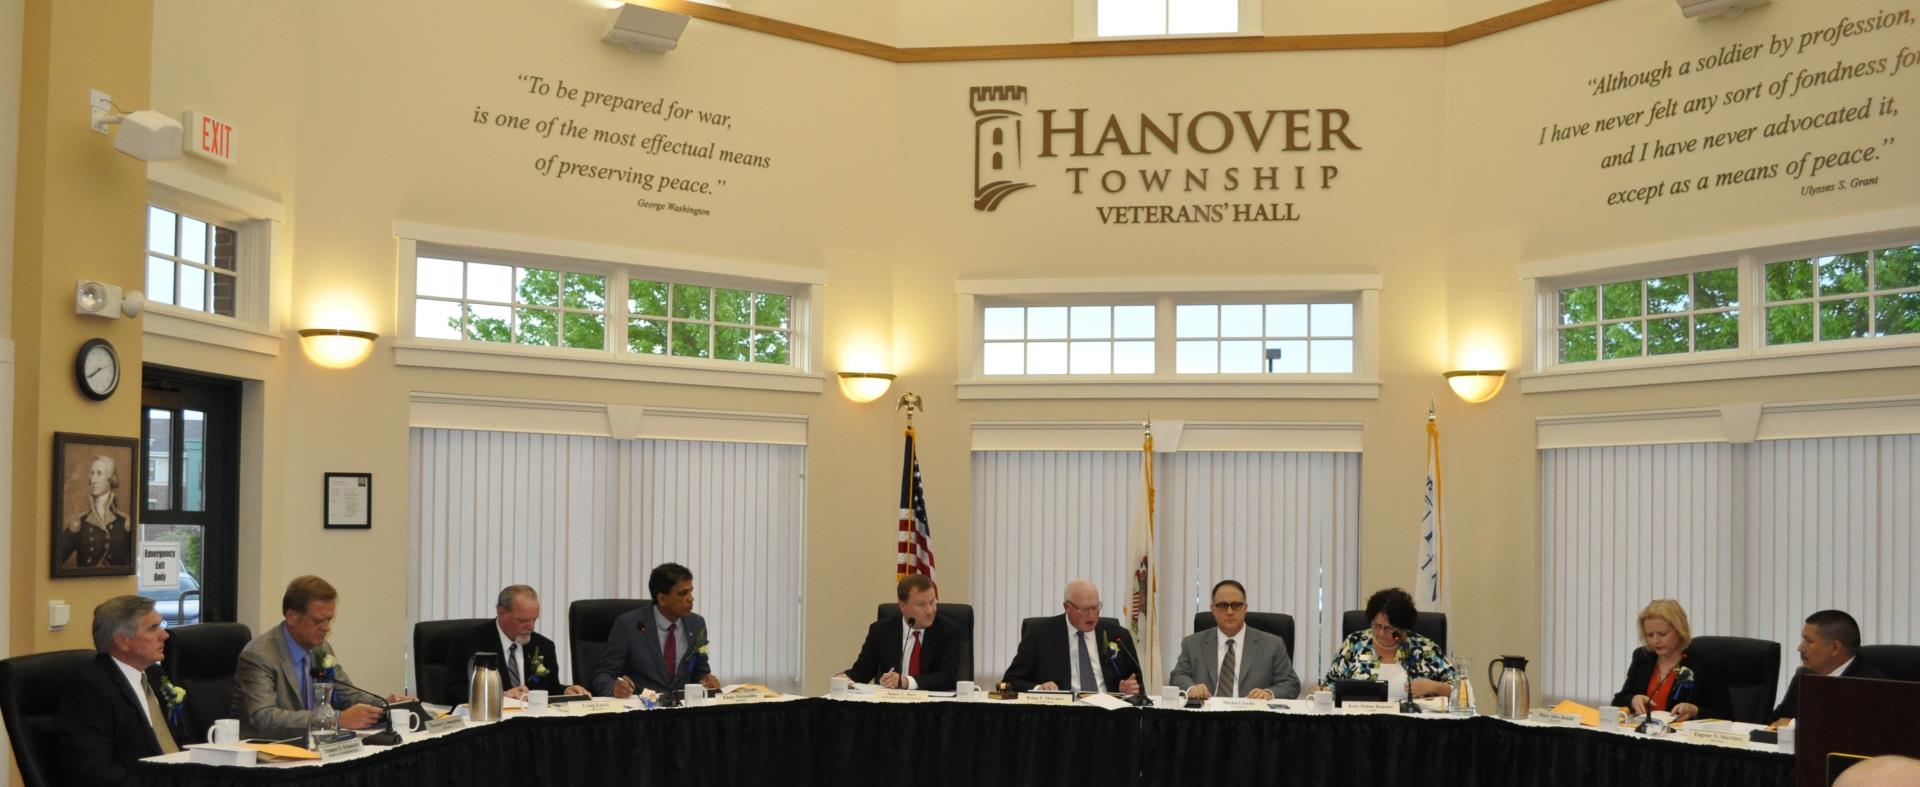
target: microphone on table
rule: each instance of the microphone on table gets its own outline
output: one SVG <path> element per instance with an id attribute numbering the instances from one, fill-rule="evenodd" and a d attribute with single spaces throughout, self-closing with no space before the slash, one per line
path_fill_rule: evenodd
<path id="1" fill-rule="evenodd" d="M 312 668 L 311 677 L 316 681 L 330 682 L 354 691 L 373 696 L 383 710 L 389 706 L 388 701 L 376 694 L 335 678 L 330 679 L 326 677 L 324 668 Z"/>
<path id="2" fill-rule="evenodd" d="M 1146 696 L 1144 679 L 1138 677 L 1143 668 L 1137 652 L 1130 638 L 1123 639 L 1116 637 L 1115 640 L 1124 643 L 1124 650 L 1133 662 L 1137 685 L 1136 693 L 1124 695 L 1125 699 L 1128 703 L 1137 707 L 1143 707 L 1151 704 L 1151 700 Z"/>
<path id="3" fill-rule="evenodd" d="M 1411 640 L 1411 632 L 1396 627 L 1395 632 L 1397 661 L 1401 665 L 1406 684 L 1406 695 L 1401 704 L 1401 712 L 1416 714 L 1421 711 L 1415 700 L 1413 683 L 1414 677 L 1412 671 L 1406 668 L 1407 656 L 1411 655 L 1409 644 Z"/>

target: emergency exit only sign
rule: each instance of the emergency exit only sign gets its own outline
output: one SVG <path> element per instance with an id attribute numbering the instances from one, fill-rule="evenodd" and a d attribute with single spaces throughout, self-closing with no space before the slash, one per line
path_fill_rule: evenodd
<path id="1" fill-rule="evenodd" d="M 234 161 L 234 147 L 236 132 L 231 124 L 203 113 L 188 111 L 185 122 L 184 146 L 187 152 L 224 165 L 232 165 Z"/>

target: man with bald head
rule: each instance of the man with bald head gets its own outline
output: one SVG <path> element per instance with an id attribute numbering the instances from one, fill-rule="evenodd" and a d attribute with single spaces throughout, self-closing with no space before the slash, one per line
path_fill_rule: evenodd
<path id="1" fill-rule="evenodd" d="M 1834 787 L 1912 787 L 1920 784 L 1920 760 L 1896 755 L 1887 755 L 1872 758 L 1849 767 L 1833 782 Z"/>
<path id="2" fill-rule="evenodd" d="M 1102 605 L 1097 587 L 1086 579 L 1077 579 L 1066 586 L 1062 615 L 1045 619 L 1031 631 L 1024 631 L 1018 650 L 1002 681 L 1015 691 L 1038 690 L 1113 691 L 1129 694 L 1140 693 L 1139 672 L 1134 644 L 1128 632 L 1114 620 L 1101 618 Z"/>

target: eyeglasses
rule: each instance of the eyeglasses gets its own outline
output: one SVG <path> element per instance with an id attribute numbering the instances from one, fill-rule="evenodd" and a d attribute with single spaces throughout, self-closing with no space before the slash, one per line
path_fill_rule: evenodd
<path id="1" fill-rule="evenodd" d="M 1213 609 L 1225 612 L 1232 612 L 1245 610 L 1248 605 L 1244 602 L 1217 602 L 1212 605 Z"/>
<path id="2" fill-rule="evenodd" d="M 1079 606 L 1069 601 L 1065 603 L 1068 608 L 1079 613 L 1086 613 L 1090 612 L 1097 613 L 1101 610 L 1103 605 L 1098 602 L 1088 606 Z"/>

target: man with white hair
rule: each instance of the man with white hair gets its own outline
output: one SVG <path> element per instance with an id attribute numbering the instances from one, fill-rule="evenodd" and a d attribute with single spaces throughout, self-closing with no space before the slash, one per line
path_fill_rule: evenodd
<path id="1" fill-rule="evenodd" d="M 178 751 L 183 737 L 185 691 L 174 688 L 159 670 L 168 637 L 152 599 L 123 594 L 95 607 L 92 633 L 97 655 L 69 686 L 57 713 L 56 727 L 60 740 L 58 763 L 63 785 L 120 785 L 132 782 L 131 764 L 142 758 Z"/>
<path id="2" fill-rule="evenodd" d="M 588 695 L 587 689 L 577 684 L 562 684 L 554 642 L 533 630 L 542 612 L 539 598 L 532 586 L 516 584 L 502 589 L 496 598 L 496 618 L 458 636 L 451 644 L 444 663 L 448 672 L 441 699 L 451 704 L 463 703 L 468 695 L 467 663 L 475 653 L 496 653 L 504 696 L 521 700 L 529 690 L 543 690 L 557 694 Z"/>
<path id="3" fill-rule="evenodd" d="M 1129 632 L 1115 620 L 1101 618 L 1102 605 L 1097 587 L 1088 580 L 1076 579 L 1066 586 L 1062 615 L 1046 619 L 1031 631 L 1024 631 L 1018 650 L 1002 681 L 1015 691 L 1061 689 L 1090 692 L 1113 691 L 1136 695 L 1140 690 L 1137 653 Z"/>

